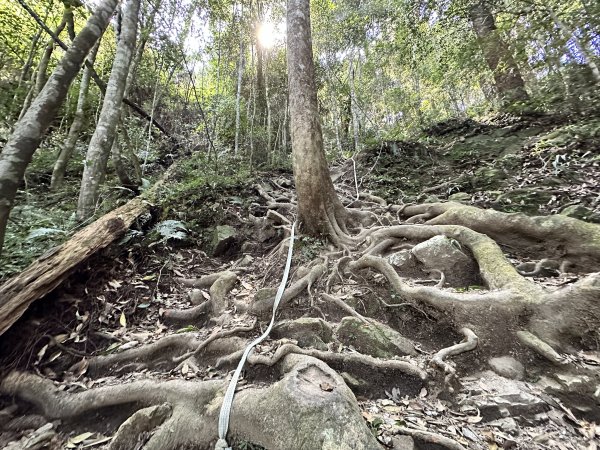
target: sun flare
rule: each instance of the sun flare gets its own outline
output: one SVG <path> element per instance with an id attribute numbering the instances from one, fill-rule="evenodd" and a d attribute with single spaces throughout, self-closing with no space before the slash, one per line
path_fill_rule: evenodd
<path id="1" fill-rule="evenodd" d="M 272 48 L 275 44 L 276 40 L 275 31 L 273 24 L 269 22 L 264 22 L 266 23 L 261 23 L 258 27 L 257 32 L 257 36 L 259 44 L 264 48 L 268 49 Z"/>

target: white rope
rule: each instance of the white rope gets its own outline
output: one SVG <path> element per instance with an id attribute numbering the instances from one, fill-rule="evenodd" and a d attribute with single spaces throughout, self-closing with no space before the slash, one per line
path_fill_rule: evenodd
<path id="1" fill-rule="evenodd" d="M 220 412 L 219 418 L 218 429 L 219 439 L 214 450 L 231 450 L 226 441 L 226 436 L 228 429 L 230 414 L 237 383 L 246 360 L 253 348 L 267 338 L 274 324 L 276 311 L 278 307 L 285 289 L 290 270 L 292 257 L 296 222 L 292 227 L 286 265 L 284 271 L 282 280 L 277 291 L 273 307 L 272 317 L 269 325 L 264 333 L 247 346 L 228 386 Z"/>
<path id="2" fill-rule="evenodd" d="M 358 182 L 356 168 L 356 163 L 354 157 L 351 158 L 353 165 L 354 178 L 356 190 L 356 196 L 355 201 L 358 201 L 360 197 L 359 191 L 359 187 Z"/>

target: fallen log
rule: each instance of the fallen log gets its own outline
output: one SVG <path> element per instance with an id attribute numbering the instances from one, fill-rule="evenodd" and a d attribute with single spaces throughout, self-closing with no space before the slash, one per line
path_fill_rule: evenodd
<path id="1" fill-rule="evenodd" d="M 72 236 L 69 240 L 49 251 L 31 264 L 28 268 L 8 281 L 0 287 L 0 336 L 9 329 L 23 314 L 32 303 L 50 293 L 65 281 L 74 270 L 98 251 L 106 247 L 124 235 L 137 218 L 149 211 L 152 206 L 159 188 L 169 177 L 176 165 L 172 165 L 152 188 L 140 196 L 134 198 L 124 205 L 104 215 Z"/>

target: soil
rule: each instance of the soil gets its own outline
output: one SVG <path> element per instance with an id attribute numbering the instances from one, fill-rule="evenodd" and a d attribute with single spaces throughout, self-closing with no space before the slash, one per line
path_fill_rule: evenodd
<path id="1" fill-rule="evenodd" d="M 600 257 L 600 225 L 594 225 L 600 202 L 600 121 L 566 123 L 559 118 L 496 116 L 480 122 L 469 120 L 437 124 L 420 143 L 388 142 L 358 155 L 356 174 L 350 161 L 332 169 L 336 188 L 346 207 L 368 212 L 341 245 L 297 234 L 288 289 L 277 314 L 274 336 L 258 345 L 244 368 L 232 414 L 229 444 L 238 449 L 320 448 L 471 449 L 596 449 L 600 443 L 600 376 L 600 285 L 595 269 Z M 184 235 L 138 232 L 90 259 L 68 281 L 29 310 L 0 340 L 0 448 L 213 448 L 217 442 L 217 417 L 224 389 L 245 345 L 265 331 L 270 316 L 274 290 L 279 285 L 285 263 L 295 200 L 290 172 L 261 174 L 251 185 L 230 184 L 209 188 L 169 206 L 162 218 L 187 223 Z M 473 266 L 461 278 L 458 265 L 446 267 L 416 257 L 412 247 L 442 234 Z M 236 232 L 223 245 L 215 246 L 215 226 L 228 226 Z M 558 214 L 574 204 L 586 208 L 586 222 Z M 340 328 L 349 318 L 365 326 L 352 340 Z M 526 216 L 505 215 L 516 212 L 547 216 L 550 221 L 527 222 Z M 490 358 L 511 357 L 508 370 L 493 366 Z M 392 266 L 390 255 L 405 251 L 407 261 Z M 205 398 L 205 404 L 188 403 L 186 397 Z M 460 203 L 446 202 L 451 195 L 461 192 Z M 319 434 L 330 426 L 335 438 Z M 132 416 L 139 425 L 121 425 Z M 300 388 L 286 392 L 285 382 Z M 384 330 L 383 323 L 400 337 Z"/>

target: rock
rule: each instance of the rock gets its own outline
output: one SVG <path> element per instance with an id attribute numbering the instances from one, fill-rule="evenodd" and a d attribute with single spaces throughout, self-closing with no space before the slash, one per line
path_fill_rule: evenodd
<path id="1" fill-rule="evenodd" d="M 340 375 L 344 380 L 346 383 L 353 391 L 370 386 L 368 382 L 362 379 L 355 377 L 347 372 L 341 372 Z"/>
<path id="2" fill-rule="evenodd" d="M 487 424 L 493 426 L 499 428 L 503 431 L 513 434 L 517 434 L 519 430 L 518 425 L 514 418 L 510 417 L 506 417 L 508 418 L 503 418 L 492 421 Z"/>
<path id="3" fill-rule="evenodd" d="M 219 256 L 224 254 L 231 246 L 235 241 L 237 237 L 237 233 L 234 228 L 228 225 L 218 225 L 213 231 L 210 246 L 210 252 L 212 256 Z"/>
<path id="4" fill-rule="evenodd" d="M 392 436 L 392 446 L 393 450 L 415 450 L 415 444 L 413 438 L 409 436 L 400 435 Z"/>
<path id="5" fill-rule="evenodd" d="M 531 389 L 527 384 L 521 381 L 504 378 L 491 371 L 485 371 L 477 376 L 475 381 L 464 384 L 464 390 L 478 393 L 466 399 L 465 403 L 478 408 L 483 419 L 486 422 L 502 418 L 519 416 L 532 417 L 549 409 L 548 404 L 540 398 L 530 393 Z"/>
<path id="6" fill-rule="evenodd" d="M 570 217 L 595 223 L 600 223 L 600 214 L 582 205 L 572 205 L 563 209 L 559 214 Z"/>
<path id="7" fill-rule="evenodd" d="M 201 289 L 192 289 L 188 294 L 189 299 L 192 304 L 196 306 L 202 303 L 207 300 L 204 296 L 204 295 Z"/>
<path id="8" fill-rule="evenodd" d="M 448 198 L 448 200 L 461 203 L 470 203 L 471 201 L 472 195 L 464 192 L 459 192 L 457 193 L 451 194 Z"/>
<path id="9" fill-rule="evenodd" d="M 172 410 L 172 406 L 166 403 L 165 404 L 157 405 L 141 409 L 136 412 L 124 422 L 121 424 L 108 448 L 110 450 L 125 450 L 138 448 L 139 438 L 165 422 L 171 416 Z"/>
<path id="10" fill-rule="evenodd" d="M 409 264 L 411 259 L 411 254 L 410 250 L 403 250 L 396 252 L 389 255 L 387 257 L 388 262 L 392 265 L 400 268 Z"/>
<path id="11" fill-rule="evenodd" d="M 466 286 L 478 283 L 478 267 L 474 260 L 463 252 L 457 242 L 444 236 L 436 236 L 428 240 L 418 244 L 412 248 L 411 253 L 428 269 L 435 269 L 443 271 L 446 277 L 446 281 L 451 285 L 457 286 Z"/>
<path id="12" fill-rule="evenodd" d="M 600 383 L 592 377 L 587 375 L 566 373 L 555 373 L 551 378 L 547 376 L 542 376 L 536 384 L 547 393 L 557 397 L 567 405 L 567 406 L 591 421 L 600 421 Z"/>
<path id="13" fill-rule="evenodd" d="M 476 170 L 473 178 L 473 182 L 474 186 L 479 187 L 484 187 L 484 188 L 498 185 L 502 181 L 506 178 L 506 174 L 502 169 L 494 167 L 482 167 Z"/>
<path id="14" fill-rule="evenodd" d="M 523 366 L 520 362 L 513 358 L 509 356 L 503 356 L 501 357 L 491 358 L 488 362 L 494 372 L 504 377 L 512 379 L 520 380 L 524 378 L 525 371 Z"/>
<path id="15" fill-rule="evenodd" d="M 369 326 L 359 319 L 354 317 L 344 317 L 336 330 L 336 338 L 342 343 L 346 345 L 352 346 L 361 353 L 381 358 L 390 358 L 394 356 L 412 355 L 416 355 L 413 343 L 399 333 L 388 326 L 372 320 Z"/>
<path id="16" fill-rule="evenodd" d="M 243 253 L 249 253 L 253 252 L 256 248 L 257 247 L 256 243 L 249 241 L 245 241 L 241 246 L 240 251 Z"/>
<path id="17" fill-rule="evenodd" d="M 494 202 L 499 206 L 512 211 L 518 211 L 533 214 L 539 214 L 540 206 L 548 204 L 548 202 L 552 200 L 553 194 L 550 192 L 543 189 L 543 187 L 533 186 L 532 187 L 513 189 L 505 192 L 498 196 Z"/>
<path id="18" fill-rule="evenodd" d="M 323 320 L 318 318 L 301 318 L 295 320 L 280 322 L 274 327 L 271 334 L 276 338 L 287 338 L 296 340 L 301 347 L 313 347 L 324 351 L 328 348 L 326 344 L 332 340 L 333 334 L 331 326 Z"/>
<path id="19" fill-rule="evenodd" d="M 422 200 L 420 201 L 423 203 L 437 203 L 441 201 L 439 197 L 435 195 L 429 195 Z"/>
<path id="20" fill-rule="evenodd" d="M 254 258 L 250 255 L 244 255 L 241 259 L 236 262 L 235 266 L 240 268 L 249 266 L 254 262 Z"/>
<path id="21" fill-rule="evenodd" d="M 421 243 L 412 248 L 411 252 L 421 263 L 430 268 L 436 268 L 440 270 L 445 270 L 453 268 L 459 265 L 469 264 L 471 261 L 469 257 L 461 251 L 460 247 L 447 237 L 439 235 Z"/>

